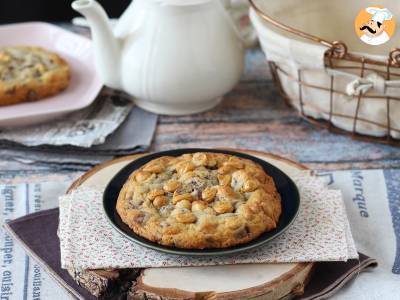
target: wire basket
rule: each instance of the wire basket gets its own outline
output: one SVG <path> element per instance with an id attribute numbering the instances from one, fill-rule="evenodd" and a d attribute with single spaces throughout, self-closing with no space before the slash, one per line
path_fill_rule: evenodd
<path id="1" fill-rule="evenodd" d="M 393 49 L 385 59 L 364 53 L 356 53 L 348 51 L 348 47 L 344 42 L 336 41 L 332 42 L 288 26 L 267 15 L 254 0 L 249 0 L 252 8 L 250 15 L 259 36 L 260 42 L 268 58 L 273 77 L 283 98 L 288 106 L 295 107 L 303 118 L 312 123 L 328 129 L 333 132 L 350 135 L 356 139 L 383 143 L 400 146 L 400 48 Z M 300 56 L 312 55 L 301 48 L 306 46 L 305 39 L 311 53 L 320 53 L 321 48 L 323 56 L 321 68 L 302 62 L 307 60 Z M 278 51 L 285 52 L 287 47 L 294 48 L 295 55 L 289 55 L 285 57 Z M 290 40 L 287 34 L 295 36 L 296 40 Z"/>

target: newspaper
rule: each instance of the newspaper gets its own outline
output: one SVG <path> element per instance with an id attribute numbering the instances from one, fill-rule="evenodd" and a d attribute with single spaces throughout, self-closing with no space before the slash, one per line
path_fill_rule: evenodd
<path id="1" fill-rule="evenodd" d="M 123 93 L 106 88 L 104 88 L 97 98 L 95 102 L 86 108 L 69 114 L 53 121 L 33 126 L 29 126 L 18 128 L 0 128 L 0 144 L 7 144 L 7 141 L 24 146 L 38 146 L 43 145 L 62 146 L 67 145 L 86 148 L 104 143 L 106 137 L 115 131 L 128 115 L 134 105 L 132 99 Z"/>

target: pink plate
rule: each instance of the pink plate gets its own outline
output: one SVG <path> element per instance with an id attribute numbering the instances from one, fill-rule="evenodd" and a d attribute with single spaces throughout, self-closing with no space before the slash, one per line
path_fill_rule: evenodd
<path id="1" fill-rule="evenodd" d="M 103 85 L 95 70 L 93 59 L 92 43 L 89 39 L 65 30 L 59 27 L 50 24 L 39 22 L 31 22 L 17 24 L 0 26 L 0 46 L 12 46 L 21 45 L 42 47 L 55 52 L 69 63 L 71 71 L 71 81 L 69 87 L 64 91 L 57 95 L 35 102 L 31 102 L 8 106 L 0 106 L 0 126 L 2 127 L 30 125 L 50 120 L 70 112 L 84 108 L 91 104 L 95 99 Z"/>

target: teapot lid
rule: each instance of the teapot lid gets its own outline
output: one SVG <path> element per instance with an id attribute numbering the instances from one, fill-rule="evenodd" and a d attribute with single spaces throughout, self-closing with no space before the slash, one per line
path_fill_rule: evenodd
<path id="1" fill-rule="evenodd" d="M 183 6 L 196 5 L 212 1 L 210 0 L 152 0 L 162 5 L 166 5 Z"/>

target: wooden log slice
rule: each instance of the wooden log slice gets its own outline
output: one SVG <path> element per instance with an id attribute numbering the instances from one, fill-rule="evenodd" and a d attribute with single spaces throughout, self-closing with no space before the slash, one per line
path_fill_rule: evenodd
<path id="1" fill-rule="evenodd" d="M 156 268 L 143 270 L 128 294 L 128 299 L 152 299 L 157 300 L 166 299 L 170 300 L 193 299 L 259 299 L 272 300 L 288 298 L 295 295 L 301 295 L 308 280 L 313 265 L 309 263 L 303 263 L 301 264 L 261 264 L 200 267 L 176 268 Z"/>
<path id="2" fill-rule="evenodd" d="M 78 284 L 83 287 L 96 297 L 106 299 L 125 299 L 132 285 L 138 276 L 141 270 L 139 269 L 128 269 L 118 270 L 114 269 L 100 270 L 79 270 L 70 268 L 67 271 Z"/>
<path id="3" fill-rule="evenodd" d="M 120 292 L 122 297 L 127 299 L 172 300 L 201 299 L 263 299 L 267 300 L 290 299 L 297 295 L 301 295 L 311 275 L 313 263 L 291 263 L 287 264 L 262 264 L 172 268 L 155 268 L 140 270 L 136 269 L 128 270 L 68 270 L 78 283 L 87 289 L 95 296 L 106 299 Z M 107 162 L 96 167 L 86 173 L 71 185 L 69 192 L 81 186 L 91 187 L 102 186 L 106 183 L 121 169 L 142 155 L 133 155 Z M 276 166 L 290 176 L 294 176 L 300 172 L 304 172 L 307 168 L 293 161 L 268 153 L 253 151 L 230 149 L 253 155 L 266 161 Z M 125 287 L 118 290 L 117 284 Z M 126 285 L 130 285 L 130 290 L 126 291 Z M 110 292 L 110 288 L 118 291 Z"/>

